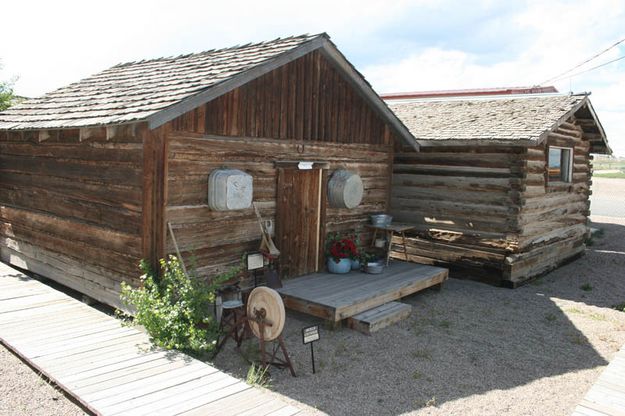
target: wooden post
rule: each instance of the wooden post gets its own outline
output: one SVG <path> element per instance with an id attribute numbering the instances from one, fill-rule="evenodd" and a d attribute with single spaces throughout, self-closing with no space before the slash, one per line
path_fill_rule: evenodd
<path id="1" fill-rule="evenodd" d="M 142 252 L 143 258 L 147 260 L 154 271 L 159 274 L 159 260 L 165 256 L 165 243 L 166 233 L 165 210 L 167 187 L 167 141 L 165 128 L 161 127 L 154 130 L 148 130 L 146 126 L 142 126 L 143 148 L 144 153 L 143 168 L 143 191 Z"/>

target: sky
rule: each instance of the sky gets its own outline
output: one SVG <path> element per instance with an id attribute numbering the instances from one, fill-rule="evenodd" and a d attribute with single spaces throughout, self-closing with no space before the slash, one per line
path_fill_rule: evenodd
<path id="1" fill-rule="evenodd" d="M 3 32 L 0 47 L 0 80 L 15 80 L 14 88 L 17 94 L 30 97 L 41 95 L 122 62 L 188 53 L 306 33 L 327 32 L 338 47 L 379 93 L 405 91 L 538 85 L 580 63 L 625 37 L 625 0 L 481 1 L 414 0 L 410 1 L 325 1 L 243 1 L 179 0 L 175 1 L 133 0 L 97 2 L 64 0 L 46 1 L 19 0 L 2 4 Z M 625 63 L 624 59 L 598 69 L 552 82 L 562 92 L 591 92 L 591 100 L 616 155 L 625 156 Z M 569 74 L 577 73 L 625 55 L 624 42 Z"/>

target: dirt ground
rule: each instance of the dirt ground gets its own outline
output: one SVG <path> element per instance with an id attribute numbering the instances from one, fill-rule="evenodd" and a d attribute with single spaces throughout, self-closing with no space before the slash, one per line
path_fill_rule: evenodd
<path id="1" fill-rule="evenodd" d="M 450 279 L 442 292 L 426 291 L 403 299 L 414 308 L 409 318 L 372 336 L 367 336 L 345 328 L 334 330 L 322 327 L 321 340 L 315 345 L 318 373 L 312 375 L 309 349 L 301 343 L 301 327 L 322 322 L 314 318 L 289 312 L 285 337 L 299 377 L 293 378 L 284 370 L 271 370 L 271 389 L 331 415 L 569 415 L 615 353 L 625 342 L 625 313 L 612 309 L 613 305 L 625 302 L 625 219 L 595 217 L 595 226 L 603 229 L 603 236 L 588 248 L 585 256 L 523 287 L 514 290 L 494 287 L 476 282 Z M 228 343 L 226 349 L 216 359 L 216 366 L 244 378 L 248 363 Z M 255 346 L 251 342 L 242 349 L 252 355 Z"/>

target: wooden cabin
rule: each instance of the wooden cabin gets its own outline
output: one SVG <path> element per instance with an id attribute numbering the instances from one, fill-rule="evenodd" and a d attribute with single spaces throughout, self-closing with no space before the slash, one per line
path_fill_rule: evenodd
<path id="1" fill-rule="evenodd" d="M 183 258 L 203 276 L 212 276 L 238 263 L 244 253 L 258 250 L 261 233 L 253 207 L 216 211 L 208 206 L 208 178 L 217 169 L 237 169 L 252 177 L 252 195 L 264 219 L 273 220 L 286 276 L 298 276 L 318 270 L 323 263 L 323 245 L 327 232 L 361 229 L 370 213 L 386 211 L 389 205 L 394 142 L 401 141 L 408 147 L 417 147 L 410 133 L 325 34 L 294 37 L 183 56 L 124 63 L 36 99 L 28 100 L 0 114 L 0 219 L 2 223 L 1 260 L 60 282 L 102 302 L 118 307 L 120 281 L 138 283 L 138 261 L 144 257 L 156 266 L 158 259 L 175 252 L 171 229 Z M 361 204 L 352 209 L 331 207 L 326 200 L 327 179 L 338 169 L 359 174 L 365 187 Z"/>
<path id="2" fill-rule="evenodd" d="M 510 95 L 504 96 L 454 97 L 450 94 L 431 94 L 425 100 L 422 94 L 392 94 L 385 97 L 391 108 L 410 130 L 420 147 L 419 153 L 401 143 L 397 144 L 394 160 L 392 191 L 392 213 L 396 220 L 416 225 L 415 231 L 408 240 L 411 261 L 452 267 L 452 275 L 472 277 L 498 284 L 513 287 L 576 257 L 583 253 L 588 232 L 589 200 L 591 181 L 591 153 L 611 153 L 603 129 L 587 95 L 550 94 Z"/>

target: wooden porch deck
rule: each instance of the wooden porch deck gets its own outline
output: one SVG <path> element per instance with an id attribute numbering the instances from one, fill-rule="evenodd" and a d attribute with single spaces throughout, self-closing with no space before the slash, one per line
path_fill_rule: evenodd
<path id="1" fill-rule="evenodd" d="M 315 273 L 284 281 L 283 288 L 277 290 L 283 296 L 285 307 L 335 322 L 345 319 L 362 312 L 436 285 L 443 283 L 448 278 L 448 270 L 443 268 L 398 261 L 392 261 L 383 274 L 375 275 L 365 274 L 356 270 L 344 275 L 325 273 Z"/>
<path id="2" fill-rule="evenodd" d="M 121 326 L 120 321 L 94 309 L 23 274 L 0 262 L 0 342 L 17 354 L 38 371 L 44 374 L 96 415 L 218 415 L 222 416 L 245 415 L 279 415 L 286 416 L 298 414 L 303 410 L 291 405 L 277 395 L 253 387 L 205 363 L 178 352 L 153 347 L 147 335 L 135 329 Z"/>

